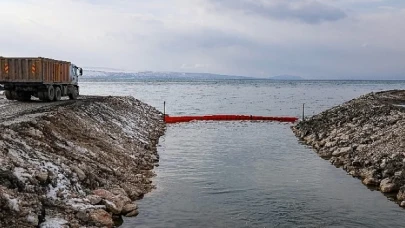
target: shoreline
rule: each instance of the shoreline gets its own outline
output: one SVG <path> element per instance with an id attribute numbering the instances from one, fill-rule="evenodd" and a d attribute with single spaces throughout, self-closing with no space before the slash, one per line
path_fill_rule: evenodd
<path id="1" fill-rule="evenodd" d="M 0 211 L 0 227 L 115 227 L 114 220 L 118 220 L 123 216 L 132 217 L 138 215 L 138 208 L 134 201 L 140 199 L 154 188 L 151 179 L 154 175 L 153 170 L 159 159 L 156 147 L 165 130 L 163 115 L 156 109 L 132 97 L 82 97 L 74 102 L 67 100 L 50 104 L 36 101 L 22 103 L 7 101 L 0 96 L 0 105 L 2 113 L 10 110 L 0 122 Z"/>
<path id="2" fill-rule="evenodd" d="M 320 157 L 331 162 L 335 166 L 341 168 L 354 177 L 361 179 L 362 183 L 370 188 L 378 190 L 393 200 L 402 207 L 405 207 L 405 143 L 403 139 L 405 135 L 405 90 L 391 90 L 374 93 L 370 93 L 351 100 L 313 116 L 291 127 L 295 135 L 305 144 L 311 146 Z"/>

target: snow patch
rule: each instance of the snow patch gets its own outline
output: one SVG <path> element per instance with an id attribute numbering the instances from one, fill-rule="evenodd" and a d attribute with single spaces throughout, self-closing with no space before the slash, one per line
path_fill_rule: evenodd
<path id="1" fill-rule="evenodd" d="M 62 228 L 65 226 L 63 225 L 68 225 L 68 222 L 65 220 L 61 218 L 50 218 L 46 217 L 46 221 L 40 225 L 40 228 Z"/>
<path id="2" fill-rule="evenodd" d="M 4 193 L 5 194 L 3 194 L 6 199 L 8 200 L 8 204 L 11 209 L 15 211 L 19 211 L 18 200 L 19 199 L 12 199 L 9 195 Z"/>
<path id="3" fill-rule="evenodd" d="M 78 146 L 75 146 L 75 150 L 80 153 L 85 154 L 89 153 L 88 152 L 88 150 L 86 148 Z"/>
<path id="4" fill-rule="evenodd" d="M 30 214 L 27 216 L 27 221 L 32 224 L 38 224 L 38 217 L 36 215 Z"/>
<path id="5" fill-rule="evenodd" d="M 57 172 L 59 171 L 59 167 L 50 162 L 47 162 L 45 163 L 43 168 L 44 168 L 50 171 Z"/>
<path id="6" fill-rule="evenodd" d="M 70 195 L 68 191 L 68 185 L 70 185 L 70 182 L 66 176 L 61 173 L 60 174 L 59 167 L 50 162 L 48 162 L 42 167 L 57 174 L 56 182 L 56 186 L 54 187 L 53 185 L 49 185 L 50 187 L 48 192 L 47 195 L 48 198 L 55 200 L 59 198 L 57 195 L 60 194 L 66 195 Z"/>
<path id="7" fill-rule="evenodd" d="M 66 204 L 71 206 L 74 210 L 80 211 L 84 211 L 90 209 L 106 209 L 106 206 L 104 205 L 91 205 L 88 200 L 85 200 L 77 198 L 72 198 L 66 202 Z"/>
<path id="8" fill-rule="evenodd" d="M 71 149 L 61 143 L 57 142 L 55 144 L 59 147 L 65 149 Z"/>
<path id="9" fill-rule="evenodd" d="M 50 188 L 47 194 L 47 197 L 51 199 L 55 200 L 59 198 L 57 195 L 60 193 L 65 195 L 69 195 L 68 189 L 69 181 L 64 175 L 59 173 L 57 176 L 57 180 L 56 187 L 54 187 L 51 185 L 50 184 Z"/>
<path id="10" fill-rule="evenodd" d="M 17 167 L 15 167 L 13 172 L 14 176 L 16 176 L 20 181 L 25 182 L 27 178 L 33 177 L 29 174 L 25 172 L 27 171 L 23 168 Z"/>

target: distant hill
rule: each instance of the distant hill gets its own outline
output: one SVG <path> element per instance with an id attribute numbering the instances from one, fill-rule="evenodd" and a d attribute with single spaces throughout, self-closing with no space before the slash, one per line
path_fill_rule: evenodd
<path id="1" fill-rule="evenodd" d="M 251 77 L 226 75 L 224 75 L 205 73 L 193 73 L 171 72 L 155 72 L 151 71 L 139 72 L 124 72 L 110 71 L 88 70 L 84 69 L 83 74 L 84 78 L 101 78 L 103 79 L 107 78 L 122 79 L 193 79 L 208 80 L 213 79 L 211 80 L 226 79 L 254 79 Z"/>
<path id="2" fill-rule="evenodd" d="M 274 76 L 269 78 L 269 79 L 276 80 L 307 80 L 299 76 L 289 75 L 277 75 L 279 76 Z"/>

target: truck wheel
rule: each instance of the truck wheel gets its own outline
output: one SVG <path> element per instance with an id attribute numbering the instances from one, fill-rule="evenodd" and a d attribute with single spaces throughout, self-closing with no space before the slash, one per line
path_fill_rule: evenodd
<path id="1" fill-rule="evenodd" d="M 16 99 L 19 101 L 27 101 L 31 100 L 31 94 L 28 92 L 23 92 L 21 91 L 17 93 L 17 95 Z"/>
<path id="2" fill-rule="evenodd" d="M 47 99 L 47 91 L 40 91 L 39 90 L 38 95 L 39 100 L 44 101 L 48 100 Z"/>
<path id="3" fill-rule="evenodd" d="M 61 91 L 60 87 L 55 87 L 55 99 L 54 97 L 55 101 L 60 101 L 61 99 Z"/>
<path id="4" fill-rule="evenodd" d="M 73 88 L 75 89 L 73 89 L 71 94 L 69 94 L 69 98 L 72 100 L 76 100 L 79 95 L 78 91 L 76 87 Z"/>
<path id="5" fill-rule="evenodd" d="M 11 91 L 11 94 L 12 100 L 17 100 L 18 99 L 18 95 L 16 91 Z"/>
<path id="6" fill-rule="evenodd" d="M 6 98 L 9 100 L 14 100 L 12 93 L 12 91 L 8 90 L 6 90 L 5 93 Z"/>
<path id="7" fill-rule="evenodd" d="M 38 99 L 42 101 L 44 100 L 44 93 L 42 91 L 38 91 L 37 94 Z"/>
<path id="8" fill-rule="evenodd" d="M 46 93 L 46 100 L 51 101 L 53 101 L 55 97 L 55 90 L 53 86 L 48 86 L 48 89 Z"/>

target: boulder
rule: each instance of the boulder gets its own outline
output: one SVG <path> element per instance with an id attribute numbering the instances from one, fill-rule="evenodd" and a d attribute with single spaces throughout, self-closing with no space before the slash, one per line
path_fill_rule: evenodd
<path id="1" fill-rule="evenodd" d="M 102 199 L 111 198 L 114 196 L 112 193 L 104 189 L 96 189 L 98 190 L 94 190 L 93 193 L 93 194 L 98 196 L 102 198 Z"/>
<path id="2" fill-rule="evenodd" d="M 324 146 L 328 148 L 332 148 L 336 146 L 336 142 L 334 141 L 328 141 L 330 142 L 326 142 Z"/>
<path id="3" fill-rule="evenodd" d="M 114 223 L 112 219 L 112 215 L 104 210 L 100 209 L 89 212 L 90 213 L 90 218 L 92 222 L 99 226 L 104 226 L 111 227 L 115 224 Z"/>
<path id="4" fill-rule="evenodd" d="M 132 211 L 125 215 L 125 217 L 135 217 L 139 214 L 138 210 L 133 210 L 135 211 Z"/>
<path id="5" fill-rule="evenodd" d="M 366 185 L 373 186 L 378 186 L 380 183 L 381 182 L 377 179 L 372 177 L 368 177 L 364 179 L 363 179 L 362 183 Z"/>
<path id="6" fill-rule="evenodd" d="M 122 186 L 125 191 L 131 200 L 136 200 L 142 198 L 144 194 L 142 190 L 136 187 L 128 185 L 124 185 Z"/>
<path id="7" fill-rule="evenodd" d="M 402 201 L 400 204 L 401 207 L 405 207 L 405 201 Z"/>
<path id="8" fill-rule="evenodd" d="M 39 171 L 35 173 L 35 177 L 39 182 L 43 184 L 46 183 L 47 183 L 48 179 L 49 176 L 47 171 Z"/>
<path id="9" fill-rule="evenodd" d="M 126 214 L 130 213 L 130 212 L 138 209 L 138 206 L 136 204 L 132 203 L 125 205 L 122 210 L 122 214 Z"/>
<path id="10" fill-rule="evenodd" d="M 389 178 L 386 178 L 382 180 L 380 184 L 380 191 L 384 193 L 388 193 L 393 192 L 398 190 L 398 188 L 394 183 L 393 184 Z"/>
<path id="11" fill-rule="evenodd" d="M 84 222 L 88 222 L 89 220 L 89 215 L 84 211 L 80 211 L 76 213 L 76 218 L 77 218 L 82 221 Z"/>
<path id="12" fill-rule="evenodd" d="M 404 201 L 405 199 L 405 190 L 403 189 L 399 190 L 399 191 L 397 195 L 397 200 L 400 201 Z"/>
<path id="13" fill-rule="evenodd" d="M 90 202 L 90 204 L 95 205 L 99 204 L 102 200 L 102 198 L 100 196 L 96 195 L 89 195 L 86 197 Z"/>
<path id="14" fill-rule="evenodd" d="M 359 170 L 353 169 L 352 168 L 349 172 L 349 174 L 353 176 L 354 177 L 359 177 L 360 175 L 358 171 Z"/>
<path id="15" fill-rule="evenodd" d="M 71 167 L 72 169 L 77 175 L 80 181 L 82 181 L 86 179 L 86 176 L 83 170 L 82 170 L 76 166 L 73 166 Z"/>
<path id="16" fill-rule="evenodd" d="M 123 206 L 122 204 L 117 204 L 111 201 L 105 200 L 102 202 L 105 204 L 107 211 L 108 211 L 116 215 L 122 214 L 121 213 Z"/>
<path id="17" fill-rule="evenodd" d="M 328 158 L 332 156 L 332 152 L 328 150 L 322 149 L 318 152 L 320 157 L 324 158 Z"/>
<path id="18" fill-rule="evenodd" d="M 103 201 L 108 211 L 112 212 L 112 213 L 117 215 L 121 214 L 124 207 L 126 205 L 130 203 L 131 203 L 131 199 L 130 199 L 126 196 L 120 195 L 116 195 L 112 197 L 108 197 L 105 199 Z"/>
<path id="19" fill-rule="evenodd" d="M 115 195 L 117 195 L 128 196 L 126 192 L 123 188 L 118 187 L 116 188 L 111 189 L 111 193 Z"/>
<path id="20" fill-rule="evenodd" d="M 350 152 L 352 152 L 353 148 L 352 150 L 352 147 L 343 147 L 345 148 L 341 148 L 336 151 L 335 150 L 332 154 L 332 156 L 334 156 L 338 157 L 346 154 Z"/>

